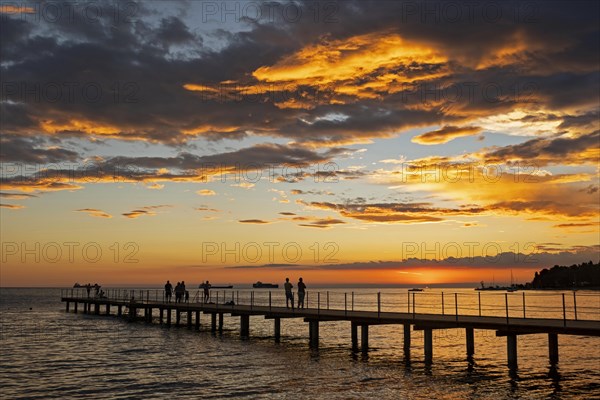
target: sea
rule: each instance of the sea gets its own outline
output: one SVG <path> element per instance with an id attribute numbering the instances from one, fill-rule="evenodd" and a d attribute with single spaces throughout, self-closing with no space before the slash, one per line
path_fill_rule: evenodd
<path id="1" fill-rule="evenodd" d="M 239 318 L 225 315 L 223 333 L 210 333 L 210 317 L 202 314 L 200 330 L 160 325 L 156 317 L 153 324 L 112 316 L 90 315 L 65 311 L 60 288 L 0 288 L 0 395 L 2 399 L 188 399 L 461 399 L 600 399 L 600 337 L 559 335 L 559 364 L 549 364 L 547 335 L 535 334 L 518 336 L 518 370 L 507 368 L 506 338 L 496 336 L 494 331 L 475 330 L 475 356 L 467 360 L 464 329 L 435 330 L 433 336 L 433 364 L 424 363 L 423 334 L 413 330 L 410 356 L 403 353 L 403 327 L 399 325 L 370 326 L 367 354 L 352 351 L 350 322 L 321 322 L 319 349 L 309 347 L 308 324 L 301 319 L 281 319 L 281 342 L 273 340 L 273 321 L 257 316 L 251 317 L 249 339 L 239 338 Z M 478 314 L 481 306 L 483 315 L 505 316 L 507 302 L 511 318 L 522 316 L 522 293 L 478 293 L 470 289 L 429 289 L 416 293 L 406 289 L 342 288 L 320 288 L 308 294 L 308 307 L 396 311 L 435 312 L 452 314 L 458 309 L 460 314 Z M 575 301 L 578 309 L 578 319 L 600 320 L 600 292 L 577 291 L 575 299 L 572 291 L 527 291 L 525 312 L 534 317 L 574 318 Z M 106 290 L 111 296 L 159 297 L 160 290 L 118 288 Z M 240 304 L 250 299 L 251 288 L 220 293 L 220 301 L 233 299 Z M 266 303 L 268 291 L 258 291 L 251 299 L 258 304 Z M 272 302 L 281 302 L 284 294 L 274 289 Z M 192 302 L 198 298 L 195 289 L 191 294 Z"/>

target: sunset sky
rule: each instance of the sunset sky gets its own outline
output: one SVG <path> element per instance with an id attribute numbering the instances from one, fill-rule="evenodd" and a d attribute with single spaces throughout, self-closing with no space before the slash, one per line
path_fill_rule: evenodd
<path id="1" fill-rule="evenodd" d="M 38 3 L 0 2 L 1 140 L 0 156 L 1 286 L 71 286 L 74 282 L 110 284 L 160 284 L 166 281 L 229 283 L 278 282 L 303 276 L 308 284 L 386 284 L 427 285 L 485 281 L 502 283 L 531 281 L 534 270 L 599 259 L 600 241 L 600 83 L 598 1 L 509 2 L 361 1 L 280 2 L 190 1 Z"/>

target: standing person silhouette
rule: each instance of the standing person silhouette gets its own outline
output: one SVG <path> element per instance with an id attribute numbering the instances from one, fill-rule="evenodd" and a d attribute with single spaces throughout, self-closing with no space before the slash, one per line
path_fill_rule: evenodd
<path id="1" fill-rule="evenodd" d="M 172 285 L 168 279 L 164 287 L 165 289 L 165 298 L 167 302 L 169 302 L 171 301 L 173 288 Z"/>
<path id="2" fill-rule="evenodd" d="M 306 286 L 303 281 L 303 278 L 300 277 L 297 285 L 298 303 L 298 308 L 304 308 L 304 301 Z"/>
<path id="3" fill-rule="evenodd" d="M 293 285 L 289 282 L 289 278 L 286 278 L 286 281 L 284 285 L 286 300 L 286 308 L 289 308 L 289 302 L 291 302 L 292 311 L 294 308 L 294 300 L 292 291 Z"/>
<path id="4" fill-rule="evenodd" d="M 204 299 L 204 303 L 208 303 L 208 302 L 210 298 L 210 292 L 209 290 L 211 285 L 210 284 L 208 280 L 203 284 Z"/>

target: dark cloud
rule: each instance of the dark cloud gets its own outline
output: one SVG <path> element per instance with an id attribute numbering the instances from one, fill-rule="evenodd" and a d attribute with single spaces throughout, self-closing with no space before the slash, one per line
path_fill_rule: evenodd
<path id="1" fill-rule="evenodd" d="M 0 181 L 5 189 L 40 190 L 80 189 L 79 184 L 103 182 L 142 182 L 175 181 L 207 182 L 212 175 L 238 174 L 250 171 L 263 171 L 273 182 L 282 178 L 281 172 L 283 167 L 290 167 L 294 172 L 289 173 L 292 179 L 302 179 L 313 174 L 310 170 L 314 164 L 329 162 L 332 158 L 345 152 L 344 148 L 329 148 L 324 151 L 320 151 L 298 147 L 264 143 L 234 151 L 203 156 L 183 152 L 173 157 L 132 157 L 118 156 L 106 159 L 98 158 L 87 160 L 83 163 L 77 163 L 68 168 L 62 162 L 79 159 L 76 153 L 61 149 L 42 150 L 31 147 L 31 141 L 18 139 L 11 142 L 12 146 L 18 150 L 11 153 L 9 159 L 27 164 L 37 161 L 44 164 L 55 161 L 57 165 L 39 166 L 33 174 L 27 174 L 28 169 L 18 164 L 11 173 L 5 173 L 0 176 Z M 331 178 L 328 172 L 317 171 L 323 179 Z"/>
<path id="2" fill-rule="evenodd" d="M 21 193 L 16 193 L 0 192 L 0 197 L 2 197 L 10 199 L 20 200 L 25 199 L 38 197 L 37 195 Z"/>
<path id="3" fill-rule="evenodd" d="M 6 135 L 0 136 L 0 162 L 16 162 L 32 164 L 42 164 L 66 162 L 73 162 L 81 159 L 77 152 L 70 150 L 50 145 L 44 138 L 28 138 Z"/>
<path id="4" fill-rule="evenodd" d="M 156 210 L 173 207 L 171 205 L 153 205 L 149 206 L 145 206 L 138 209 L 133 210 L 129 212 L 124 213 L 120 214 L 125 217 L 130 219 L 134 219 L 143 216 L 154 216 L 157 214 Z"/>
<path id="5" fill-rule="evenodd" d="M 329 228 L 336 225 L 342 224 L 346 224 L 347 223 L 343 221 L 338 219 L 331 218 L 327 218 L 325 219 L 316 219 L 312 221 L 309 223 L 304 224 L 300 224 L 298 225 L 304 227 L 319 228 Z"/>
<path id="6" fill-rule="evenodd" d="M 350 201 L 345 203 L 317 202 L 306 203 L 301 201 L 301 204 L 320 209 L 333 210 L 337 212 L 344 217 L 356 219 L 368 222 L 405 223 L 439 222 L 445 220 L 444 216 L 459 215 L 474 215 L 485 212 L 486 208 L 480 207 L 446 208 L 435 207 L 430 203 L 367 203 L 360 201 Z"/>
<path id="7" fill-rule="evenodd" d="M 5 208 L 13 210 L 16 210 L 25 208 L 25 206 L 21 205 L 10 204 L 4 203 L 0 203 L 0 208 Z"/>
<path id="8" fill-rule="evenodd" d="M 245 220 L 241 220 L 237 221 L 240 223 L 249 224 L 268 224 L 271 222 L 269 221 L 258 219 L 247 219 Z"/>
<path id="9" fill-rule="evenodd" d="M 466 268 L 500 268 L 511 269 L 515 268 L 534 269 L 549 267 L 556 265 L 570 265 L 583 262 L 598 260 L 598 246 L 583 246 L 566 249 L 561 247 L 551 251 L 539 246 L 528 253 L 500 252 L 486 256 L 477 256 L 467 257 L 461 256 L 436 259 L 432 258 L 408 257 L 397 260 L 384 261 L 380 260 L 376 261 L 331 264 L 324 263 L 317 265 L 304 265 L 296 264 L 291 266 L 285 265 L 286 269 L 311 270 L 356 271 L 387 270 L 404 271 L 408 273 L 418 273 L 421 268 L 429 270 L 433 268 L 447 269 Z M 269 264 L 255 265 L 232 266 L 227 268 L 256 269 L 267 269 L 273 267 Z M 417 245 L 414 250 L 418 253 L 422 252 Z"/>
<path id="10" fill-rule="evenodd" d="M 543 166 L 550 164 L 563 164 L 590 163 L 597 164 L 598 160 L 598 156 L 597 149 L 600 142 L 600 129 L 593 132 L 574 137 L 536 138 L 514 145 L 509 145 L 489 152 L 484 156 L 486 161 L 491 162 L 504 162 L 516 160 L 535 160 L 536 165 Z M 587 153 L 585 151 L 596 149 L 597 150 Z"/>

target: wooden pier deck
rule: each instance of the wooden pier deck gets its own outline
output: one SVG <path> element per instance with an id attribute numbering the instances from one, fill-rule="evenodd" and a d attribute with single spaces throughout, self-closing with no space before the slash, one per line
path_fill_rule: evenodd
<path id="1" fill-rule="evenodd" d="M 549 361 L 553 364 L 558 362 L 559 350 L 558 335 L 600 336 L 600 320 L 578 320 L 563 318 L 521 318 L 505 316 L 449 315 L 409 312 L 367 311 L 358 310 L 309 308 L 294 309 L 271 305 L 269 295 L 269 305 L 241 304 L 230 305 L 226 304 L 193 302 L 171 302 L 114 298 L 96 298 L 70 294 L 66 290 L 61 296 L 61 300 L 66 303 L 66 312 L 70 311 L 72 306 L 76 314 L 81 303 L 84 313 L 125 316 L 131 319 L 142 319 L 151 324 L 156 318 L 158 323 L 168 326 L 174 325 L 200 329 L 200 314 L 207 314 L 211 316 L 210 321 L 211 331 L 222 330 L 224 316 L 236 317 L 240 319 L 240 335 L 248 338 L 250 331 L 250 316 L 260 316 L 274 321 L 273 337 L 278 342 L 281 337 L 281 319 L 290 318 L 302 318 L 308 325 L 309 344 L 313 347 L 319 347 L 319 324 L 334 321 L 346 321 L 350 322 L 352 349 L 359 350 L 359 338 L 358 331 L 360 327 L 360 350 L 368 353 L 369 343 L 369 326 L 387 324 L 404 325 L 404 351 L 410 354 L 411 340 L 411 330 L 423 330 L 425 362 L 431 363 L 433 359 L 433 329 L 466 329 L 466 357 L 472 357 L 475 352 L 474 329 L 495 330 L 497 336 L 505 336 L 507 340 L 507 363 L 511 369 L 517 367 L 517 336 L 527 334 L 548 334 Z M 154 316 L 154 311 L 158 311 L 158 316 Z M 111 314 L 111 309 L 117 312 Z"/>

